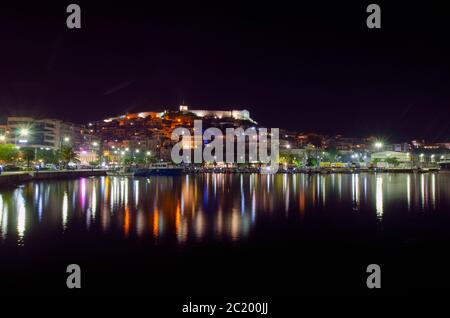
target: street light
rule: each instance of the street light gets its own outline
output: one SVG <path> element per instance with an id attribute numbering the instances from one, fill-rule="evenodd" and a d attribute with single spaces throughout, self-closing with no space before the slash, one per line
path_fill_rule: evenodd
<path id="1" fill-rule="evenodd" d="M 383 147 L 383 143 L 381 142 L 376 142 L 375 144 L 375 148 L 379 150 L 380 149 Z"/>
<path id="2" fill-rule="evenodd" d="M 28 136 L 30 132 L 29 129 L 25 128 L 21 129 L 20 128 L 19 135 L 23 137 L 24 137 Z"/>
<path id="3" fill-rule="evenodd" d="M 26 137 L 30 134 L 30 130 L 27 128 L 19 128 L 14 135 L 14 143 L 16 146 L 18 141 L 21 145 L 22 144 L 28 143 L 28 139 Z M 19 140 L 16 139 L 19 137 Z"/>
<path id="4" fill-rule="evenodd" d="M 2 141 L 2 142 L 6 140 L 6 136 L 4 135 L 0 135 L 0 141 Z"/>
<path id="5" fill-rule="evenodd" d="M 70 140 L 70 138 L 69 137 L 65 137 L 64 140 L 64 142 L 69 142 Z"/>

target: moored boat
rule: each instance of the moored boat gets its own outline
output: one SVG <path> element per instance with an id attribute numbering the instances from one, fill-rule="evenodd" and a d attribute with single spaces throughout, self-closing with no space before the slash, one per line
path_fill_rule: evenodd
<path id="1" fill-rule="evenodd" d="M 182 174 L 183 170 L 183 168 L 167 164 L 168 163 L 156 163 L 149 166 L 151 167 L 148 168 L 141 168 L 136 170 L 134 174 L 135 177 L 145 177 L 157 175 L 168 176 L 177 176 Z"/>
<path id="2" fill-rule="evenodd" d="M 441 170 L 444 171 L 450 171 L 450 160 L 445 160 L 443 161 L 442 161 L 438 163 Z"/>

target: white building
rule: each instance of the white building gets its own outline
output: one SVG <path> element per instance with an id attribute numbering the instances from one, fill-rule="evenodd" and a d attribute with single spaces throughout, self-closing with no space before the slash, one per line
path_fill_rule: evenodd
<path id="1" fill-rule="evenodd" d="M 394 167 L 401 168 L 411 168 L 413 162 L 410 153 L 391 151 L 384 151 L 382 152 L 372 153 L 371 158 L 371 162 L 376 164 L 377 167 L 384 168 Z M 395 163 L 388 159 L 396 159 L 397 163 Z"/>
<path id="2" fill-rule="evenodd" d="M 384 161 L 387 159 L 392 158 L 396 158 L 400 163 L 405 162 L 403 163 L 411 162 L 411 157 L 410 153 L 401 152 L 393 151 L 384 151 L 382 152 L 372 153 L 371 158 L 372 161 L 378 160 L 380 161 Z"/>
<path id="3" fill-rule="evenodd" d="M 32 117 L 7 117 L 7 125 L 8 133 L 6 136 L 6 142 L 20 146 L 36 148 L 57 149 L 61 147 L 64 143 L 68 143 L 75 140 L 79 131 L 76 125 L 56 119 L 36 119 Z"/>
<path id="4" fill-rule="evenodd" d="M 232 110 L 228 111 L 222 110 L 189 110 L 188 106 L 184 105 L 180 105 L 180 111 L 183 112 L 189 112 L 194 114 L 198 116 L 199 117 L 212 117 L 220 119 L 223 118 L 232 118 L 238 120 L 247 120 L 256 123 L 253 119 L 250 118 L 250 114 L 248 110 Z"/>
<path id="5" fill-rule="evenodd" d="M 78 155 L 78 159 L 80 160 L 80 165 L 84 165 L 86 166 L 91 164 L 89 163 L 96 162 L 99 158 L 99 157 L 97 153 L 92 151 L 87 151 L 83 150 L 85 151 L 80 151 Z"/>

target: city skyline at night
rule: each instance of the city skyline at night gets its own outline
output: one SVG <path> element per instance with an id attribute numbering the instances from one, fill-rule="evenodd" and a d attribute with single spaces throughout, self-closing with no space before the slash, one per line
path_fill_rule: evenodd
<path id="1" fill-rule="evenodd" d="M 345 308 L 354 306 L 346 291 L 369 297 L 371 308 L 386 304 L 375 298 L 378 290 L 407 295 L 409 290 L 449 287 L 450 201 L 450 28 L 447 8 L 438 3 L 400 1 L 321 1 L 317 2 L 205 1 L 53 1 L 42 0 L 0 3 L 0 283 L 3 293 L 32 308 L 39 307 L 50 313 L 57 303 L 96 316 L 92 308 L 97 307 L 102 316 L 120 315 L 119 308 L 131 315 L 136 308 L 150 316 L 173 317 L 199 316 L 288 317 L 301 315 L 311 296 L 320 303 L 313 312 L 327 308 L 338 314 L 323 291 L 330 291 L 332 299 L 343 295 Z M 32 297 L 45 296 L 37 307 L 23 297 L 29 289 Z M 64 298 L 60 301 L 49 294 L 56 294 Z"/>

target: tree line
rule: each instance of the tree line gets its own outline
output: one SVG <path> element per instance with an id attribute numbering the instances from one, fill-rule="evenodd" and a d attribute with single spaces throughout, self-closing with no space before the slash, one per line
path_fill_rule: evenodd
<path id="1" fill-rule="evenodd" d="M 0 164 L 7 165 L 25 165 L 29 168 L 31 164 L 41 162 L 47 164 L 52 164 L 64 167 L 67 167 L 70 162 L 77 163 L 79 162 L 78 154 L 75 151 L 72 146 L 64 146 L 60 149 L 56 150 L 52 149 L 47 150 L 38 148 L 22 147 L 20 148 L 12 144 L 0 144 Z"/>

